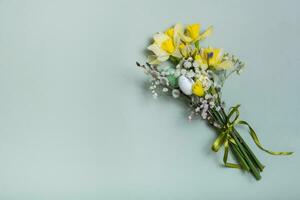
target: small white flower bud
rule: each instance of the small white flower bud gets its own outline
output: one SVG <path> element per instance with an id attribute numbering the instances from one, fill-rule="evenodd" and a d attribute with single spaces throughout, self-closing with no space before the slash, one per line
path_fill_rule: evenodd
<path id="1" fill-rule="evenodd" d="M 199 66 L 198 62 L 194 61 L 193 64 L 194 69 L 195 68 L 199 68 Z"/>
<path id="2" fill-rule="evenodd" d="M 162 91 L 164 92 L 168 92 L 168 88 L 163 88 Z"/>
<path id="3" fill-rule="evenodd" d="M 173 89 L 172 91 L 172 95 L 174 98 L 178 98 L 180 95 L 180 91 L 177 89 Z"/>
<path id="4" fill-rule="evenodd" d="M 192 63 L 188 61 L 185 61 L 183 65 L 184 67 L 188 69 L 189 68 L 192 66 Z"/>
<path id="5" fill-rule="evenodd" d="M 212 96 L 210 94 L 206 94 L 205 97 L 206 100 L 211 98 Z"/>

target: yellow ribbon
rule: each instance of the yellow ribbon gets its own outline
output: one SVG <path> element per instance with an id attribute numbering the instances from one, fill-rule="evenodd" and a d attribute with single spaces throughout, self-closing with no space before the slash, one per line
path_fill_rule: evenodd
<path id="1" fill-rule="evenodd" d="M 239 164 L 231 163 L 227 162 L 230 144 L 235 145 L 237 145 L 235 141 L 232 137 L 230 133 L 232 132 L 236 124 L 237 125 L 244 125 L 248 127 L 249 129 L 249 133 L 257 147 L 266 152 L 272 155 L 290 155 L 294 152 L 275 152 L 265 149 L 260 142 L 258 137 L 254 130 L 246 121 L 240 120 L 239 119 L 239 110 L 240 105 L 233 107 L 230 108 L 230 111 L 226 119 L 226 124 L 224 127 L 224 131 L 220 133 L 214 142 L 212 146 L 212 150 L 216 152 L 224 145 L 224 153 L 223 160 L 224 164 L 226 167 L 235 168 L 242 168 Z M 230 119 L 233 118 L 233 120 Z"/>

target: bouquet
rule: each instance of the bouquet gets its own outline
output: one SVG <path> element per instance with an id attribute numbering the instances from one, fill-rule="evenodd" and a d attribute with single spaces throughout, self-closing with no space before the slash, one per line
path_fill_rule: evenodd
<path id="1" fill-rule="evenodd" d="M 225 104 L 222 100 L 222 88 L 226 79 L 233 74 L 240 74 L 245 64 L 233 55 L 218 48 L 200 46 L 200 42 L 212 34 L 213 29 L 210 25 L 205 31 L 200 31 L 200 24 L 194 24 L 184 27 L 179 23 L 163 32 L 158 32 L 154 37 L 153 42 L 147 49 L 151 52 L 145 65 L 137 62 L 137 66 L 143 68 L 146 74 L 150 75 L 150 89 L 155 99 L 160 94 L 168 94 L 176 98 L 181 98 L 185 100 L 191 108 L 191 112 L 189 116 L 190 120 L 198 116 L 207 121 L 216 131 L 218 135 L 212 145 L 212 150 L 218 152 L 221 147 L 224 146 L 224 152 L 223 161 L 225 166 L 231 168 L 236 168 L 250 172 L 257 180 L 262 179 L 260 174 L 263 170 L 264 166 L 258 159 L 241 136 L 236 128 L 238 125 L 247 127 L 252 138 L 257 147 L 266 152 L 272 155 L 289 155 L 293 152 L 275 152 L 265 149 L 261 144 L 256 133 L 249 123 L 239 118 L 239 109 L 240 105 L 233 106 L 226 113 Z M 229 151 L 234 156 L 236 163 L 228 162 Z"/>

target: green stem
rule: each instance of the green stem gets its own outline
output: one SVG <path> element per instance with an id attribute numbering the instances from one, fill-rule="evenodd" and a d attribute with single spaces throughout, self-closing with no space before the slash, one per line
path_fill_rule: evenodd
<path id="1" fill-rule="evenodd" d="M 231 134 L 236 142 L 244 157 L 250 168 L 252 173 L 258 181 L 261 178 L 259 170 L 258 170 L 253 161 L 249 156 L 249 154 L 247 150 L 242 146 L 240 142 L 237 138 L 235 133 L 233 131 Z"/>
<path id="2" fill-rule="evenodd" d="M 234 154 L 242 167 L 244 169 L 248 171 L 249 171 L 250 168 L 249 167 L 247 163 L 243 157 L 242 152 L 234 145 L 230 145 L 231 150 L 235 153 Z M 212 113 L 211 113 L 213 118 L 216 120 L 214 121 L 216 121 L 223 126 L 225 125 L 225 123 L 220 115 L 213 109 L 211 109 Z"/>
<path id="3" fill-rule="evenodd" d="M 245 144 L 245 142 L 240 143 L 240 136 L 238 137 L 237 131 L 232 131 L 234 132 L 230 133 L 232 137 L 233 137 L 237 144 L 237 145 L 236 149 L 232 147 L 236 145 L 231 145 L 231 148 L 237 158 L 237 159 L 243 168 L 246 170 L 250 169 L 251 172 L 258 181 L 261 178 L 259 169 L 260 170 L 261 169 L 258 165 L 257 162 L 258 160 L 253 158 L 254 153 L 253 155 L 252 151 L 249 151 L 250 149 L 242 145 L 242 143 Z M 217 117 L 220 123 L 221 121 L 224 126 L 227 123 L 223 118 L 227 119 L 227 115 L 221 111 L 222 112 L 218 112 L 214 111 L 214 113 Z M 246 162 L 247 164 L 243 163 Z"/>
<path id="4" fill-rule="evenodd" d="M 263 164 L 260 163 L 262 162 L 260 162 L 252 151 L 243 139 L 235 128 L 234 129 L 235 135 L 236 135 L 240 142 L 247 151 L 254 162 L 254 163 L 258 169 L 262 172 L 264 168 Z M 221 108 L 221 114 L 226 116 L 226 114 L 223 108 Z"/>
<path id="5" fill-rule="evenodd" d="M 237 161 L 239 161 L 239 163 L 244 170 L 249 171 L 250 169 L 249 165 L 248 165 L 243 156 L 242 153 L 236 145 L 234 145 L 230 144 L 230 148 L 236 157 Z"/>
<path id="6" fill-rule="evenodd" d="M 241 143 L 249 153 L 249 156 L 256 162 L 254 162 L 258 169 L 262 172 L 264 168 L 264 165 L 259 161 L 255 155 L 251 150 L 248 145 L 247 145 L 243 139 L 237 131 L 235 128 L 234 130 L 237 137 L 240 141 Z"/>

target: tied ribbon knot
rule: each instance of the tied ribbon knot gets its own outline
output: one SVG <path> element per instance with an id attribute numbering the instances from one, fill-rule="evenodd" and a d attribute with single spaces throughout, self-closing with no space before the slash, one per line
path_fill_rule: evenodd
<path id="1" fill-rule="evenodd" d="M 239 119 L 239 109 L 240 105 L 236 105 L 238 106 L 231 107 L 228 115 L 225 120 L 226 122 L 223 128 L 223 130 L 218 136 L 214 142 L 212 146 L 212 150 L 216 152 L 218 152 L 220 148 L 224 145 L 224 153 L 223 160 L 224 164 L 226 167 L 235 168 L 242 168 L 241 165 L 233 163 L 227 162 L 229 150 L 230 145 L 234 145 L 238 150 L 238 146 L 237 143 L 235 139 L 231 134 L 234 130 L 236 125 L 243 125 L 248 127 L 249 131 L 249 133 L 257 147 L 263 151 L 267 152 L 268 154 L 275 155 L 290 155 L 294 152 L 275 152 L 265 149 L 260 142 L 258 137 L 254 130 L 246 121 L 240 120 Z"/>

